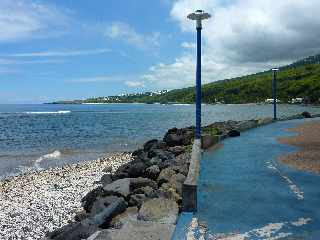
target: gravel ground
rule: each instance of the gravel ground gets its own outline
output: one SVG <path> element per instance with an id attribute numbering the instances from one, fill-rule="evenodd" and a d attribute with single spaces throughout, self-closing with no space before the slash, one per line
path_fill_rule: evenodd
<path id="1" fill-rule="evenodd" d="M 296 136 L 279 138 L 278 140 L 282 143 L 291 145 L 295 146 L 299 148 L 298 152 L 292 154 L 286 155 L 280 157 L 280 161 L 285 164 L 287 164 L 300 170 L 310 171 L 316 173 L 320 174 L 320 137 L 319 139 L 320 133 L 320 121 L 315 121 L 302 124 L 295 128 L 288 130 L 296 132 L 299 134 Z"/>
<path id="2" fill-rule="evenodd" d="M 103 169 L 110 165 L 114 171 L 123 164 L 128 163 L 131 159 L 131 154 L 122 153 L 80 164 L 68 165 L 63 167 L 46 170 L 8 178 L 0 182 L 0 239 L 4 240 L 8 239 L 12 240 L 27 239 L 42 239 L 47 232 L 63 226 L 73 219 L 76 213 L 82 210 L 81 203 L 81 199 L 91 190 L 97 186 L 100 179 L 103 174 Z"/>

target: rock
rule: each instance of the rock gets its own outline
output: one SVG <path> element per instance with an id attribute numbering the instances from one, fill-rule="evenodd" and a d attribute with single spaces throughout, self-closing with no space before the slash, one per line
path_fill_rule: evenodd
<path id="1" fill-rule="evenodd" d="M 111 195 L 122 196 L 126 198 L 130 193 L 130 185 L 131 179 L 129 178 L 123 178 L 125 179 L 120 179 L 113 182 L 103 187 L 103 189 L 107 195 Z"/>
<path id="2" fill-rule="evenodd" d="M 163 183 L 158 191 L 158 196 L 161 198 L 170 199 L 180 204 L 181 204 L 182 200 L 182 196 L 178 194 L 176 188 L 172 187 L 169 183 Z"/>
<path id="3" fill-rule="evenodd" d="M 133 191 L 133 194 L 143 194 L 147 197 L 149 198 L 153 198 L 157 197 L 157 192 L 152 188 L 149 186 L 144 187 L 138 188 Z"/>
<path id="4" fill-rule="evenodd" d="M 125 211 L 127 207 L 127 203 L 125 202 L 123 198 L 118 198 L 113 201 L 99 213 L 85 220 L 83 221 L 85 221 L 91 225 L 96 225 L 102 228 L 107 228 L 112 218 L 119 214 L 120 214 Z"/>
<path id="5" fill-rule="evenodd" d="M 133 178 L 142 176 L 143 175 L 145 170 L 147 166 L 142 162 L 135 162 L 137 163 L 133 163 L 128 170 L 128 173 L 129 177 L 133 177 Z"/>
<path id="6" fill-rule="evenodd" d="M 112 181 L 112 179 L 111 174 L 106 174 L 102 176 L 100 182 L 102 185 L 103 186 L 110 184 Z"/>
<path id="7" fill-rule="evenodd" d="M 179 195 L 182 196 L 182 187 L 184 180 L 185 182 L 186 176 L 183 175 L 179 173 L 174 175 L 170 178 L 170 179 L 168 184 L 173 188 L 174 188 Z"/>
<path id="8" fill-rule="evenodd" d="M 138 206 L 136 207 L 140 208 L 142 204 L 147 198 L 145 195 L 146 194 L 133 194 L 135 195 L 131 195 L 128 204 L 129 202 L 129 206 Z"/>
<path id="9" fill-rule="evenodd" d="M 163 161 L 157 156 L 152 158 L 151 159 L 149 162 L 150 166 L 154 165 L 158 165 Z"/>
<path id="10" fill-rule="evenodd" d="M 170 168 L 166 168 L 162 170 L 157 180 L 158 184 L 161 185 L 164 183 L 169 182 L 171 177 L 176 174 L 175 171 Z"/>
<path id="11" fill-rule="evenodd" d="M 273 122 L 274 121 L 273 118 L 269 117 L 267 118 L 263 118 L 258 120 L 258 126 L 261 126 L 269 124 Z"/>
<path id="12" fill-rule="evenodd" d="M 138 177 L 140 178 L 133 178 L 131 179 L 130 188 L 132 191 L 138 188 L 140 188 L 148 186 L 154 189 L 157 189 L 158 187 L 157 183 L 154 181 L 150 179 L 146 178 Z"/>
<path id="13" fill-rule="evenodd" d="M 158 165 L 154 165 L 150 166 L 150 167 L 146 169 L 145 173 L 148 178 L 153 179 L 157 179 L 157 177 L 158 177 L 160 173 L 160 169 Z"/>
<path id="14" fill-rule="evenodd" d="M 194 129 L 192 128 L 186 128 L 182 129 L 172 128 L 174 129 L 169 129 L 167 133 L 165 135 L 163 141 L 170 147 L 186 145 L 192 144 L 191 143 L 194 136 Z"/>
<path id="15" fill-rule="evenodd" d="M 103 196 L 105 193 L 102 187 L 99 187 L 91 191 L 81 200 L 82 204 L 82 206 L 86 212 L 89 212 L 94 202 L 99 196 Z"/>
<path id="16" fill-rule="evenodd" d="M 88 215 L 86 211 L 84 210 L 83 210 L 79 212 L 75 215 L 74 220 L 78 222 L 80 222 L 86 218 L 88 217 Z"/>
<path id="17" fill-rule="evenodd" d="M 98 227 L 94 225 L 89 224 L 84 221 L 82 222 L 72 223 L 52 232 L 48 236 L 49 239 L 60 240 L 64 240 L 68 239 L 73 240 L 78 240 L 85 239 L 89 237 L 95 232 L 97 231 Z"/>
<path id="18" fill-rule="evenodd" d="M 189 164 L 190 162 L 191 157 L 189 153 L 184 153 L 180 155 L 178 155 L 175 159 L 175 164 L 178 165 L 182 165 Z"/>
<path id="19" fill-rule="evenodd" d="M 171 160 L 174 159 L 174 154 L 173 154 L 170 152 L 160 149 L 151 149 L 148 153 L 148 157 L 151 158 L 157 157 L 163 161 L 167 160 Z"/>
<path id="20" fill-rule="evenodd" d="M 111 220 L 110 225 L 111 228 L 119 229 L 125 224 L 130 221 L 133 221 L 137 219 L 138 209 L 135 205 L 134 207 L 128 207 L 125 212 L 122 213 L 116 216 Z"/>
<path id="21" fill-rule="evenodd" d="M 185 147 L 183 146 L 173 146 L 175 147 L 171 147 L 170 146 L 169 151 L 175 155 L 176 156 L 177 156 L 185 152 Z"/>
<path id="22" fill-rule="evenodd" d="M 143 203 L 138 213 L 138 218 L 139 220 L 156 222 L 161 223 L 175 224 L 177 219 L 179 209 L 177 204 L 175 201 L 168 199 L 162 199 L 158 198 L 156 199 L 152 199 L 147 201 Z"/>
<path id="23" fill-rule="evenodd" d="M 312 115 L 308 112 L 306 111 L 301 114 L 304 118 L 312 118 Z"/>
<path id="24" fill-rule="evenodd" d="M 234 130 L 230 130 L 228 133 L 228 136 L 231 137 L 239 137 L 240 136 L 240 132 L 238 130 L 232 129 Z"/>
<path id="25" fill-rule="evenodd" d="M 131 239 L 140 240 L 168 240 L 172 239 L 172 236 L 175 228 L 175 224 L 162 224 L 151 222 L 132 220 L 125 223 L 121 229 L 112 229 L 97 231 L 90 240 L 133 240 Z"/>
<path id="26" fill-rule="evenodd" d="M 90 210 L 90 215 L 95 215 L 101 212 L 107 207 L 114 202 L 124 202 L 124 200 L 125 199 L 114 196 L 106 196 L 108 197 L 103 197 L 97 198 L 95 202 L 93 204 Z"/>
<path id="27" fill-rule="evenodd" d="M 111 173 L 113 169 L 112 166 L 108 166 L 104 168 L 103 171 L 103 172 L 107 173 Z"/>
<path id="28" fill-rule="evenodd" d="M 143 145 L 143 149 L 146 153 L 147 152 L 151 149 L 153 148 L 157 148 L 158 146 L 158 141 L 157 139 L 153 139 L 148 141 Z"/>

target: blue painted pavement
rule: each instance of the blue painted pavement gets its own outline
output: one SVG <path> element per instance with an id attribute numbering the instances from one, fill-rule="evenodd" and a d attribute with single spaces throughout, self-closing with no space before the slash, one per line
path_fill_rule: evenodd
<path id="1" fill-rule="evenodd" d="M 176 234 L 176 239 L 257 239 L 320 239 L 320 176 L 288 167 L 278 162 L 277 158 L 281 155 L 297 151 L 294 147 L 278 143 L 276 138 L 296 134 L 285 129 L 294 127 L 303 122 L 313 120 L 295 120 L 286 122 L 279 122 L 245 132 L 238 138 L 230 138 L 225 140 L 222 147 L 210 152 L 204 153 L 201 162 L 198 196 L 198 212 L 192 217 L 181 216 L 181 220 L 188 221 L 184 228 L 180 226 L 176 229 L 184 229 L 185 234 Z"/>

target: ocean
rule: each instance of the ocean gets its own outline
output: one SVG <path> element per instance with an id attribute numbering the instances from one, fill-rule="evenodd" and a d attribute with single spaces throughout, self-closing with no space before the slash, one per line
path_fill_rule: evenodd
<path id="1" fill-rule="evenodd" d="M 195 124 L 195 105 L 181 104 L 166 105 L 154 104 L 109 104 L 87 105 L 52 105 L 48 104 L 28 105 L 20 105 L 0 105 L 0 178 L 27 172 L 31 170 L 60 166 L 70 163 L 75 163 L 95 159 L 109 153 L 131 151 L 139 147 L 147 140 L 154 138 L 162 138 L 167 129 L 174 127 L 180 128 Z M 203 124 L 208 124 L 216 121 L 233 120 L 244 120 L 272 116 L 272 105 L 245 104 L 241 105 L 203 105 Z M 278 105 L 279 116 L 287 116 L 306 111 L 313 113 L 320 113 L 320 108 L 295 105 Z"/>

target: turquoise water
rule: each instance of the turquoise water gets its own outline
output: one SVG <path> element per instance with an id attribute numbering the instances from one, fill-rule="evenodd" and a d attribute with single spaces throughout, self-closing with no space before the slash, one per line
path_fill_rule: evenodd
<path id="1" fill-rule="evenodd" d="M 15 174 L 35 168 L 43 168 L 94 159 L 107 153 L 133 150 L 150 138 L 161 138 L 168 128 L 194 125 L 195 105 L 159 105 L 137 104 L 108 104 L 106 105 L 0 105 L 0 176 Z M 272 116 L 272 105 L 252 105 L 203 105 L 203 124 L 232 119 L 241 120 Z M 306 110 L 315 113 L 320 113 L 320 109 L 300 106 L 280 105 L 279 112 L 282 116 L 295 114 Z"/>

